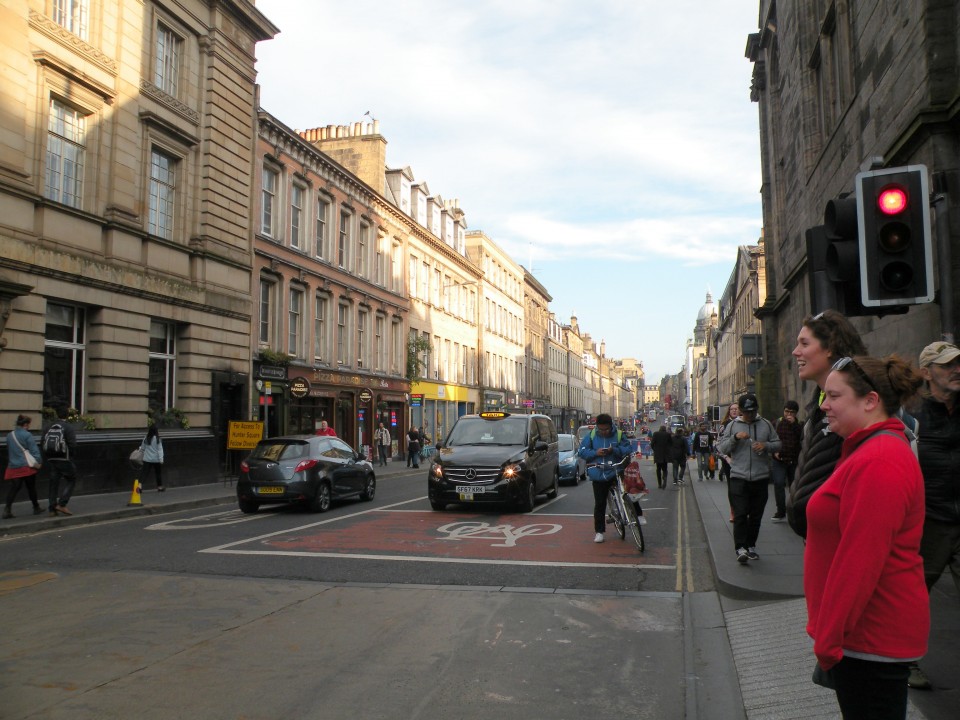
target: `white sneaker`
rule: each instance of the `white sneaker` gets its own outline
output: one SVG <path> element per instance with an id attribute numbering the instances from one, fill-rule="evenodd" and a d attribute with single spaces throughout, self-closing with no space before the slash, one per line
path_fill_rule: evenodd
<path id="1" fill-rule="evenodd" d="M 600 543 L 604 542 L 604 535 L 601 533 L 596 533 L 594 540 L 595 543 Z"/>

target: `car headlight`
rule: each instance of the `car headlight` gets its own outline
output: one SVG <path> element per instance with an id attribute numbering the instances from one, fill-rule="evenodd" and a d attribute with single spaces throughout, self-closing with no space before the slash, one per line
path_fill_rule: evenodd
<path id="1" fill-rule="evenodd" d="M 439 463 L 435 463 L 431 465 L 430 472 L 431 477 L 438 479 L 442 479 L 444 475 L 443 471 L 443 467 Z"/>
<path id="2" fill-rule="evenodd" d="M 517 478 L 522 471 L 522 465 L 519 463 L 513 463 L 505 466 L 503 470 L 503 478 L 509 480 Z"/>
<path id="3" fill-rule="evenodd" d="M 575 456 L 570 456 L 560 461 L 560 466 L 571 466 L 575 464 L 577 459 Z"/>

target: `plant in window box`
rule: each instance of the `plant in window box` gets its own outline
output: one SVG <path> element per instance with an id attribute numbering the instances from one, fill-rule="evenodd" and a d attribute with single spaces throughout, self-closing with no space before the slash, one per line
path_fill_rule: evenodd
<path id="1" fill-rule="evenodd" d="M 65 422 L 75 426 L 79 429 L 86 430 L 92 430 L 96 429 L 96 421 L 95 417 L 91 415 L 81 414 L 78 409 L 72 407 L 68 407 Z M 44 424 L 49 424 L 57 421 L 59 417 L 55 408 L 50 406 L 44 406 L 41 410 L 41 416 Z"/>
<path id="2" fill-rule="evenodd" d="M 284 367 L 288 366 L 292 358 L 292 356 L 286 353 L 280 352 L 267 348 L 261 348 L 259 351 L 259 358 L 264 364 Z"/>
<path id="3" fill-rule="evenodd" d="M 166 410 L 155 410 L 147 412 L 147 426 L 156 425 L 161 428 L 171 428 L 190 429 L 189 419 L 184 411 L 176 407 L 172 407 Z"/>

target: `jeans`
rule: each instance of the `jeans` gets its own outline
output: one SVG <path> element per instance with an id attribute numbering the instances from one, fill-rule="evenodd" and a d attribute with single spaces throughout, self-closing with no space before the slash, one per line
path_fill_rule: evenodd
<path id="1" fill-rule="evenodd" d="M 71 498 L 76 482 L 76 471 L 74 463 L 70 460 L 62 458 L 54 458 L 46 460 L 49 471 L 48 500 L 50 511 L 59 506 L 66 506 Z"/>
<path id="2" fill-rule="evenodd" d="M 378 445 L 379 456 L 381 465 L 384 466 L 387 464 L 387 445 Z"/>
<path id="3" fill-rule="evenodd" d="M 661 463 L 656 463 L 656 473 L 658 484 L 658 488 L 662 488 L 666 486 L 666 482 L 668 477 L 668 464 L 666 461 Z"/>
<path id="4" fill-rule="evenodd" d="M 702 480 L 708 476 L 712 478 L 715 472 L 709 469 L 709 460 L 712 454 L 708 452 L 697 452 L 697 457 L 698 477 Z"/>
<path id="5" fill-rule="evenodd" d="M 887 662 L 873 661 L 844 656 L 829 672 L 835 684 L 838 703 L 844 720 L 905 720 L 907 708 L 909 664 L 901 662 Z"/>
<path id="6" fill-rule="evenodd" d="M 144 462 L 143 465 L 142 476 L 144 480 L 146 479 L 152 469 L 156 482 L 157 488 L 163 488 L 162 471 L 163 466 L 162 463 L 158 463 Z"/>
<path id="7" fill-rule="evenodd" d="M 796 468 L 796 462 L 790 463 L 785 463 L 774 458 L 771 458 L 771 470 L 774 488 L 774 492 L 776 507 L 776 513 L 781 516 L 785 516 L 786 489 L 793 481 Z"/>
<path id="8" fill-rule="evenodd" d="M 606 527 L 605 521 L 607 509 L 607 498 L 610 491 L 611 487 L 615 482 L 615 478 L 607 481 L 590 481 L 593 487 L 594 501 L 594 520 L 595 532 L 604 534 Z"/>
<path id="9" fill-rule="evenodd" d="M 683 480 L 686 468 L 686 458 L 683 458 L 683 460 L 673 462 L 673 476 L 674 482 L 682 481 Z"/>
<path id="10" fill-rule="evenodd" d="M 731 477 L 728 486 L 728 498 L 734 516 L 733 533 L 735 549 L 755 547 L 759 533 L 764 510 L 768 499 L 768 482 L 766 478 L 754 481 L 748 481 L 743 478 Z"/>
<path id="11" fill-rule="evenodd" d="M 20 489 L 25 483 L 29 497 L 34 507 L 39 507 L 36 485 L 36 473 L 30 475 L 24 476 L 7 481 L 9 485 L 5 503 L 7 511 L 10 509 Z"/>

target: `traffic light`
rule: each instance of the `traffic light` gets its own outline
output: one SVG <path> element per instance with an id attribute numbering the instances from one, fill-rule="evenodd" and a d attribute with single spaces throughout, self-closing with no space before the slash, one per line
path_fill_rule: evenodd
<path id="1" fill-rule="evenodd" d="M 862 172 L 856 176 L 857 213 L 860 277 L 860 292 L 862 305 L 871 308 L 907 305 L 932 302 L 934 297 L 933 265 L 927 170 L 922 164 Z"/>
<path id="2" fill-rule="evenodd" d="M 824 223 L 806 230 L 809 288 L 811 304 L 811 314 L 817 314 L 826 309 L 833 309 L 847 316 L 871 315 L 871 310 L 864 308 L 860 301 L 857 205 L 856 198 L 852 196 L 834 198 L 827 202 L 824 213 Z"/>

